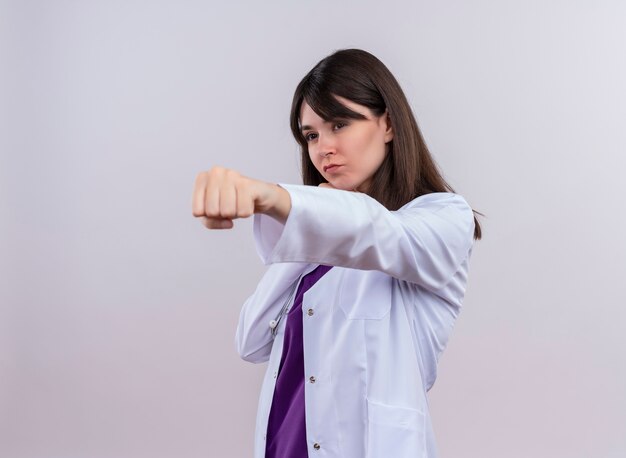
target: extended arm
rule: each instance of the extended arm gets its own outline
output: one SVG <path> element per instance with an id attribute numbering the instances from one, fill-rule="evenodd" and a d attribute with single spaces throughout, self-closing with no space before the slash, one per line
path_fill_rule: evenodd
<path id="1" fill-rule="evenodd" d="M 365 194 L 310 186 L 280 184 L 291 196 L 291 210 L 284 224 L 261 214 L 255 215 L 254 228 L 258 251 L 264 263 L 268 264 L 281 262 L 303 262 L 325 264 L 367 270 L 378 270 L 400 279 L 416 283 L 433 290 L 441 289 L 453 276 L 467 256 L 473 243 L 474 222 L 472 209 L 461 196 L 451 193 L 434 193 L 420 196 L 397 211 L 390 211 L 374 199 Z"/>
<path id="2" fill-rule="evenodd" d="M 237 350 L 241 358 L 249 362 L 258 363 L 268 361 L 273 341 L 273 337 L 270 331 L 269 323 L 276 317 L 290 292 L 292 285 L 306 268 L 307 264 L 283 263 L 273 264 L 268 270 L 267 270 L 257 286 L 253 294 L 246 300 L 241 309 L 235 339 Z"/>

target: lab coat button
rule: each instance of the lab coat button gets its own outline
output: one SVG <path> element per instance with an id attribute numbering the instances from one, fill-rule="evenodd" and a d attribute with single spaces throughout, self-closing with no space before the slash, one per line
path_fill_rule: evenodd
<path id="1" fill-rule="evenodd" d="M 321 447 L 319 443 L 314 443 L 313 446 L 315 450 L 319 450 Z"/>
<path id="2" fill-rule="evenodd" d="M 315 383 L 316 380 L 314 376 L 311 376 L 309 379 L 310 383 Z"/>
<path id="3" fill-rule="evenodd" d="M 310 308 L 309 308 L 307 312 L 309 316 L 312 316 L 314 314 L 314 310 Z"/>
<path id="4" fill-rule="evenodd" d="M 277 371 L 274 371 L 273 377 L 276 378 L 277 376 Z"/>

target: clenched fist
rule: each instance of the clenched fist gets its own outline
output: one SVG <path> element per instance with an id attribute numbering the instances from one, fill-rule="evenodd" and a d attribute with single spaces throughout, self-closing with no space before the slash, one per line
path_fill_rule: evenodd
<path id="1" fill-rule="evenodd" d="M 291 200 L 288 192 L 280 186 L 246 177 L 233 170 L 222 167 L 214 167 L 209 170 L 198 174 L 195 181 L 192 200 L 192 212 L 195 217 L 201 218 L 203 224 L 210 229 L 232 229 L 234 218 L 248 218 L 255 213 L 264 213 L 284 223 L 288 217 L 291 206 Z"/>

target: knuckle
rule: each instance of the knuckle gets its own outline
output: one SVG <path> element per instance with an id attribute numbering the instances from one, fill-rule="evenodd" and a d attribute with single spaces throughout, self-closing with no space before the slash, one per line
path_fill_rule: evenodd
<path id="1" fill-rule="evenodd" d="M 219 177 L 223 175 L 225 170 L 224 167 L 220 166 L 214 166 L 206 173 L 212 178 Z"/>
<path id="2" fill-rule="evenodd" d="M 231 169 L 225 169 L 224 172 L 226 178 L 230 180 L 235 181 L 239 179 L 240 178 L 240 174 L 236 171 Z"/>

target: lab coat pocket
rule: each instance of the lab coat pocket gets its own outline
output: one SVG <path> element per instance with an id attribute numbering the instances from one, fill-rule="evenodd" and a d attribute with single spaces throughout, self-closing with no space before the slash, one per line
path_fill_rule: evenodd
<path id="1" fill-rule="evenodd" d="M 392 278 L 386 274 L 376 271 L 367 271 L 351 269 L 344 269 L 343 276 L 337 300 L 339 308 L 342 310 L 348 319 L 375 319 L 379 320 L 388 314 L 391 306 L 391 294 Z"/>
<path id="2" fill-rule="evenodd" d="M 377 402 L 367 399 L 367 406 L 368 410 L 367 445 L 366 458 L 423 458 L 425 454 L 425 416 L 423 412 L 417 409 L 401 406 L 390 405 Z"/>

